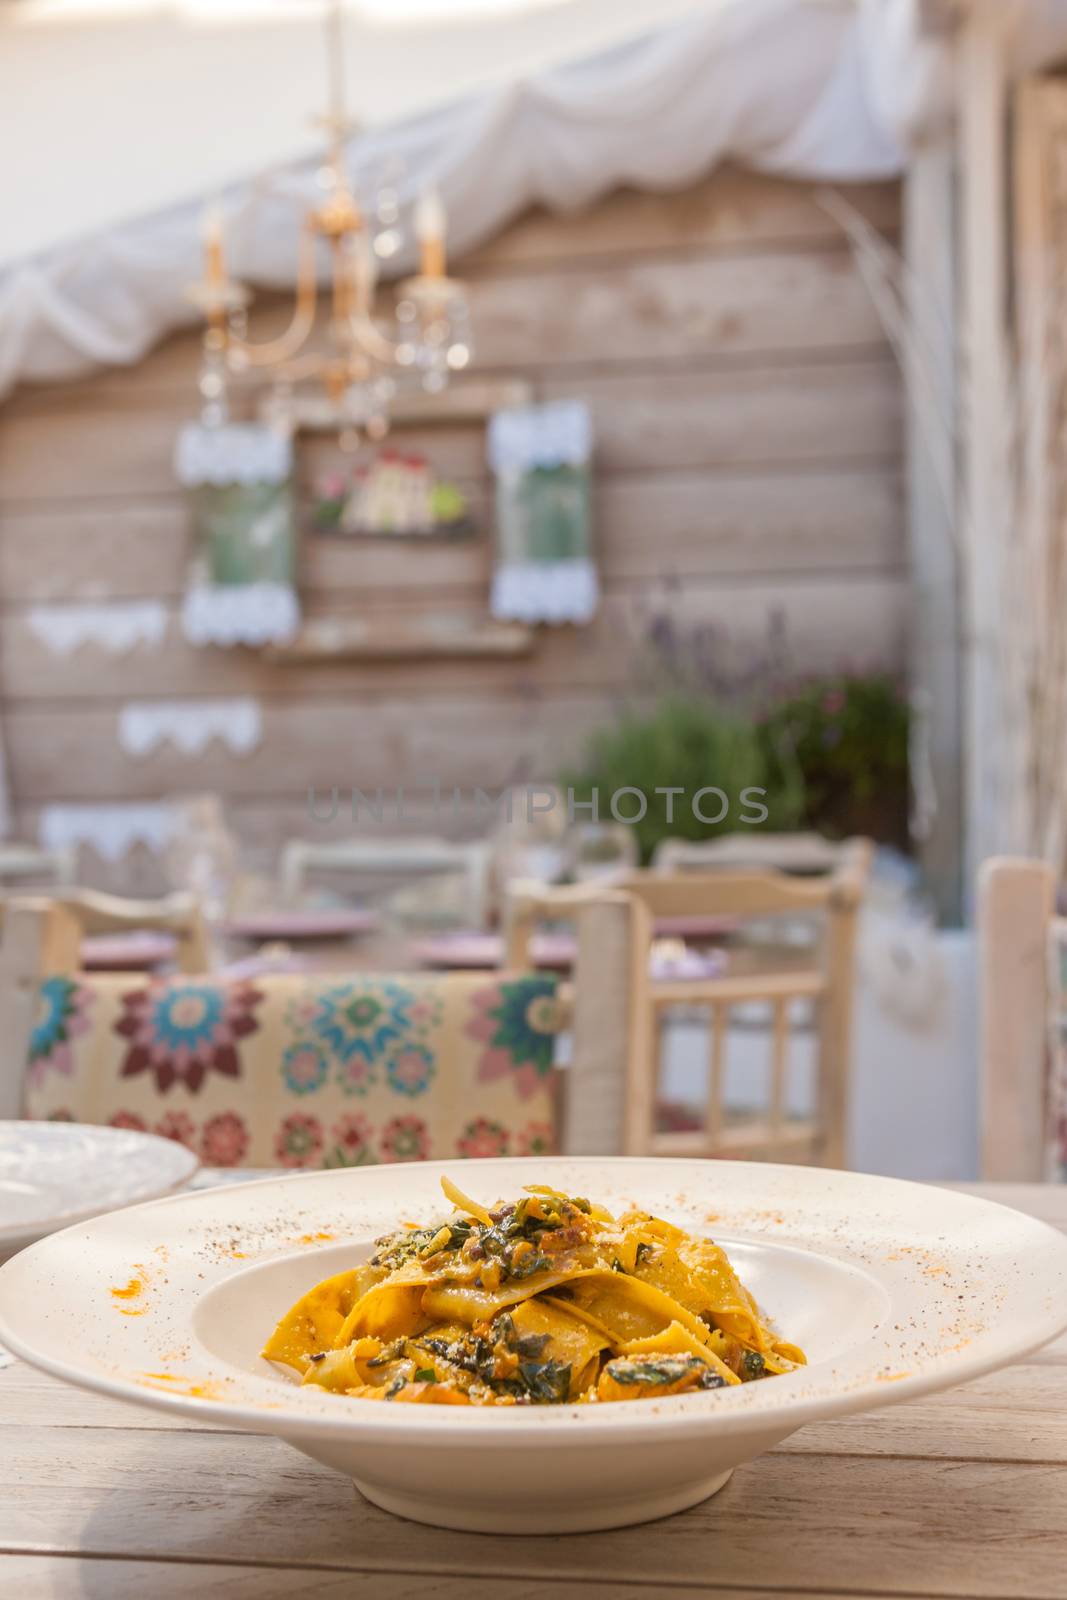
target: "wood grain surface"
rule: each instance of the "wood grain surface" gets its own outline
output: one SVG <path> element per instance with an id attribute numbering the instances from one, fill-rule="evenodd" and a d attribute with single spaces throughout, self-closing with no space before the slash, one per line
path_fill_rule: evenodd
<path id="1" fill-rule="evenodd" d="M 257 871 L 271 871 L 308 783 L 405 780 L 451 702 L 501 744 L 472 782 L 555 778 L 589 731 L 649 680 L 648 631 L 654 618 L 668 616 L 731 672 L 752 682 L 776 629 L 786 674 L 873 666 L 900 670 L 906 660 L 907 566 L 902 483 L 903 386 L 842 232 L 811 186 L 727 169 L 675 195 L 613 194 L 579 217 L 530 212 L 465 261 L 478 337 L 471 386 L 521 380 L 536 399 L 583 398 L 592 410 L 595 441 L 595 535 L 605 600 L 592 627 L 539 629 L 528 657 L 275 664 L 248 650 L 193 649 L 181 635 L 179 612 L 190 556 L 188 514 L 171 466 L 177 430 L 196 410 L 197 335 L 176 334 L 135 365 L 64 385 L 23 387 L 0 410 L 0 702 L 19 829 L 32 836 L 42 800 L 131 800 L 213 788 L 221 794 Z M 411 546 L 309 535 L 303 542 L 300 579 L 308 615 L 372 619 L 387 630 L 430 614 L 460 621 L 486 615 L 492 559 L 492 496 L 482 423 L 452 421 L 398 431 L 404 449 L 422 450 L 468 494 L 478 531 L 473 539 Z M 251 761 L 216 746 L 201 759 L 129 761 L 116 746 L 117 711 L 128 697 L 255 696 L 264 706 L 266 739 Z M 32 605 L 131 598 L 163 600 L 169 617 L 163 645 L 118 658 L 91 644 L 66 657 L 52 654 L 32 625 Z M 79 875 L 87 882 L 139 894 L 162 888 L 159 865 L 137 851 L 118 869 L 83 851 Z M 900 187 L 876 183 L 848 188 L 851 201 L 890 239 L 900 230 Z M 301 482 L 340 465 L 337 439 L 325 434 L 301 440 Z M 257 337 L 279 328 L 288 303 L 262 294 L 253 315 Z M 348 759 L 352 727 L 370 760 Z"/>

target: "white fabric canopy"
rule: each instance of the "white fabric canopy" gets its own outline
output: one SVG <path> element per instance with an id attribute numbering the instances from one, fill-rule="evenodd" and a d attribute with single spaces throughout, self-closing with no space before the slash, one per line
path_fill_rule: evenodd
<path id="1" fill-rule="evenodd" d="M 393 155 L 404 160 L 403 196 L 407 205 L 430 183 L 439 186 L 449 210 L 451 250 L 461 253 L 488 237 L 534 201 L 562 211 L 580 208 L 621 183 L 662 190 L 687 186 L 728 156 L 768 172 L 828 181 L 888 177 L 901 171 L 909 142 L 926 120 L 944 114 L 952 99 L 943 42 L 920 34 L 914 0 L 719 0 L 710 10 L 576 64 L 540 72 L 352 141 L 350 162 L 356 179 L 370 186 Z M 195 319 L 183 290 L 200 272 L 199 204 L 185 204 L 11 267 L 0 278 L 0 395 L 22 380 L 71 377 L 98 364 L 135 363 L 165 332 Z M 231 269 L 242 279 L 283 288 L 294 280 L 296 215 L 314 198 L 316 161 L 233 187 L 225 194 Z M 1067 45 L 1067 0 L 1033 0 L 1020 28 L 1019 51 L 1028 64 Z M 403 251 L 393 265 L 409 269 L 412 255 Z"/>
<path id="2" fill-rule="evenodd" d="M 490 89 L 522 72 L 526 76 L 590 55 L 688 14 L 733 0 L 0 0 L 0 108 L 18 107 L 18 140 L 0 141 L 4 216 L 0 236 L 0 266 L 226 187 L 262 172 L 314 157 L 321 146 L 329 43 L 330 81 L 343 83 L 348 104 L 363 129 L 393 124 Z M 340 58 L 327 22 L 335 3 L 343 8 Z"/>

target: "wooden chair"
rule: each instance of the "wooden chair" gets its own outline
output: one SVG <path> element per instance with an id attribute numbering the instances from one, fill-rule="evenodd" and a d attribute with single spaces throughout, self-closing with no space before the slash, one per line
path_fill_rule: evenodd
<path id="1" fill-rule="evenodd" d="M 626 950 L 610 947 L 610 971 L 626 973 L 624 1052 L 614 1075 L 624 1081 L 620 1148 L 628 1155 L 747 1156 L 843 1167 L 845 1160 L 856 918 L 865 888 L 870 848 L 857 845 L 846 853 L 834 874 L 808 881 L 776 872 L 717 871 L 714 875 L 635 873 L 613 885 L 611 898 L 631 906 L 629 918 L 616 926 L 615 939 L 625 929 Z M 720 977 L 668 980 L 651 976 L 655 920 L 708 915 L 748 918 L 801 915 L 818 919 L 821 935 L 811 957 L 776 970 L 738 960 Z M 700 1007 L 710 1014 L 709 1079 L 704 1128 L 675 1132 L 658 1131 L 659 1035 L 665 1012 L 677 1007 Z M 728 1117 L 725 1101 L 728 1024 L 733 1007 L 763 1003 L 771 1012 L 771 1087 L 765 1112 L 739 1121 Z M 789 1119 L 786 1107 L 790 1007 L 799 1000 L 813 1004 L 818 1018 L 818 1063 L 815 1113 L 806 1120 Z M 532 931 L 540 920 L 572 916 L 584 900 L 584 890 L 541 891 L 523 885 L 515 896 L 509 925 L 508 964 L 524 964 Z M 597 995 L 595 944 L 586 959 L 586 1011 L 604 1018 L 621 1004 L 616 986 L 606 983 Z M 585 938 L 592 943 L 597 937 L 597 920 L 585 920 Z M 603 1095 L 595 1100 L 596 1115 L 606 1115 Z"/>
<path id="2" fill-rule="evenodd" d="M 856 848 L 856 841 L 835 843 L 816 833 L 767 833 L 750 828 L 704 841 L 691 841 L 673 838 L 664 840 L 654 849 L 652 870 L 666 873 L 729 868 L 738 869 L 769 869 L 805 875 L 832 873 Z"/>
<path id="3" fill-rule="evenodd" d="M 195 897 L 179 892 L 155 901 L 126 900 L 85 890 L 58 899 L 26 898 L 9 900 L 0 916 L 0 1033 L 11 1070 L 0 1071 L 0 1118 L 17 1117 L 21 1100 L 21 1067 L 26 1061 L 42 980 L 55 975 L 74 976 L 79 971 L 82 940 L 91 935 L 133 931 L 163 931 L 175 937 L 175 961 L 180 973 L 204 972 L 208 965 L 208 948 L 203 921 Z"/>
<path id="4" fill-rule="evenodd" d="M 1054 1103 L 1066 1087 L 1062 1065 L 1067 1017 L 1064 1007 L 1064 955 L 1067 950 L 1067 919 L 1056 916 L 1056 874 L 1045 862 L 1016 858 L 991 858 L 980 870 L 978 912 L 981 1063 L 981 1174 L 983 1179 L 1015 1182 L 1042 1181 L 1055 1174 L 1058 1162 L 1052 1148 L 1056 1125 L 1067 1106 Z"/>
<path id="5" fill-rule="evenodd" d="M 441 1115 L 486 1126 L 461 1154 L 487 1153 L 495 1119 L 511 1124 L 507 1154 L 537 1154 L 533 1129 L 569 1154 L 618 1154 L 622 1135 L 620 1062 L 625 1058 L 631 1013 L 625 1004 L 632 950 L 645 945 L 642 907 L 628 897 L 589 892 L 576 912 L 580 958 L 570 986 L 525 967 L 512 972 L 442 974 L 324 973 L 243 979 L 225 974 L 203 974 L 202 985 L 236 1013 L 241 1072 L 224 1078 L 214 1066 L 205 1074 L 215 1122 L 260 1116 L 260 1102 L 269 1100 L 274 1125 L 313 1121 L 354 1130 L 370 1108 L 383 1128 L 387 1116 L 356 1088 L 352 1095 L 335 1083 L 345 1052 L 331 1054 L 329 1085 L 337 1102 L 326 1117 L 319 1087 L 307 1088 L 316 1070 L 311 1052 L 301 1056 L 310 1017 L 361 986 L 378 1003 L 405 993 L 405 1016 L 430 1016 L 400 1071 L 415 1072 L 420 1049 L 439 1052 L 437 1074 L 427 1093 L 410 1082 L 387 1095 L 393 1120 L 418 1115 L 436 1094 Z M 197 951 L 191 935 L 182 945 L 183 978 L 168 980 L 78 974 L 78 950 L 85 931 L 135 924 L 180 933 L 189 909 L 184 897 L 134 907 L 81 895 L 65 901 L 31 899 L 10 904 L 0 943 L 0 1022 L 6 1049 L 0 1061 L 0 1118 L 21 1115 L 31 1043 L 47 986 L 70 1006 L 71 1038 L 61 1039 L 62 1060 L 47 1065 L 46 1094 L 29 1107 L 35 1116 L 67 1111 L 84 1120 L 113 1120 L 116 1084 L 131 1084 L 130 1108 L 140 1124 L 173 1132 L 205 1123 L 204 1092 L 190 1096 L 179 1075 L 145 1098 L 146 1071 L 138 1062 L 129 1077 L 116 1064 L 116 1052 L 128 1050 L 127 1018 L 143 1031 L 160 996 L 197 987 Z M 566 1072 L 535 1070 L 518 1055 L 513 1073 L 514 1036 L 529 1028 L 552 1033 L 570 1027 L 573 1057 Z M 84 1064 L 91 1083 L 79 1104 L 68 1065 L 68 1047 L 91 1054 Z M 261 1131 L 247 1146 L 250 1164 L 273 1164 Z M 454 1126 L 451 1145 L 434 1144 L 434 1157 L 457 1154 Z"/>
<path id="6" fill-rule="evenodd" d="M 65 888 L 75 884 L 77 873 L 77 851 L 70 847 L 48 849 L 32 845 L 8 841 L 0 843 L 0 890 L 32 892 L 34 888 L 49 889 Z"/>
<path id="7" fill-rule="evenodd" d="M 391 880 L 410 880 L 453 875 L 463 880 L 460 913 L 469 927 L 478 928 L 486 926 L 489 899 L 490 847 L 481 843 L 458 843 L 434 837 L 400 837 L 334 841 L 292 840 L 284 847 L 281 863 L 282 892 L 287 903 L 296 904 L 306 889 L 311 873 L 326 874 L 376 890 Z"/>

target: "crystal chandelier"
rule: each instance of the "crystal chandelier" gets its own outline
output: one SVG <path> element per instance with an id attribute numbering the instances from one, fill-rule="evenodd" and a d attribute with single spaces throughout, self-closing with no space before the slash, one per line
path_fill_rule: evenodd
<path id="1" fill-rule="evenodd" d="M 369 221 L 353 190 L 346 167 L 345 138 L 354 129 L 344 110 L 343 0 L 328 0 L 326 39 L 330 76 L 330 112 L 321 122 L 328 134 L 328 153 L 316 177 L 323 196 L 305 215 L 299 231 L 295 301 L 289 326 L 279 336 L 258 343 L 247 340 L 247 309 L 253 297 L 247 287 L 229 276 L 225 258 L 224 218 L 219 207 L 209 209 L 204 221 L 205 275 L 188 293 L 205 318 L 200 384 L 202 422 L 210 427 L 228 421 L 229 379 L 258 372 L 270 374 L 269 416 L 284 424 L 290 416 L 296 385 L 317 383 L 324 395 L 324 413 L 347 447 L 354 448 L 361 434 L 375 440 L 387 432 L 390 405 L 401 384 L 416 385 L 435 393 L 471 361 L 470 322 L 465 286 L 446 273 L 446 214 L 436 190 L 426 190 L 413 210 L 419 261 L 417 274 L 398 284 L 391 324 L 374 314 L 379 269 L 404 246 L 401 205 L 390 184 L 380 186 Z M 328 254 L 330 302 L 324 341 L 315 340 L 320 264 Z"/>

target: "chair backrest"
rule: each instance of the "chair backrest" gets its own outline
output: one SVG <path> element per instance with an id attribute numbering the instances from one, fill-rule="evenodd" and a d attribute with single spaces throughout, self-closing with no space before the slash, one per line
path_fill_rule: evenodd
<path id="1" fill-rule="evenodd" d="M 282 891 L 287 902 L 296 904 L 307 886 L 310 874 L 327 874 L 378 889 L 388 879 L 409 879 L 450 874 L 463 878 L 463 918 L 473 927 L 485 926 L 489 893 L 490 853 L 487 843 L 461 843 L 433 837 L 374 838 L 333 841 L 292 840 L 283 848 L 281 864 Z"/>
<path id="2" fill-rule="evenodd" d="M 163 931 L 175 937 L 175 963 L 182 973 L 204 972 L 208 966 L 208 943 L 203 919 L 195 897 L 178 892 L 154 901 L 124 900 L 85 889 L 56 899 L 41 896 L 13 898 L 0 907 L 0 1037 L 4 1042 L 4 1055 L 0 1060 L 0 1117 L 18 1117 L 21 1103 L 23 1069 L 28 1057 L 29 1043 L 41 1005 L 40 984 L 54 976 L 74 976 L 80 970 L 82 940 L 89 935 L 135 930 Z"/>
<path id="3" fill-rule="evenodd" d="M 982 1123 L 981 1160 L 983 1179 L 1006 1181 L 1041 1181 L 1055 1174 L 1057 1165 L 1067 1160 L 1067 1150 L 1055 1153 L 1054 1138 L 1067 1132 L 1059 1121 L 1067 1112 L 1067 1070 L 1065 1066 L 1064 950 L 1067 945 L 1067 923 L 1055 916 L 1055 873 L 1045 862 L 1016 858 L 993 858 L 984 863 L 980 872 L 978 905 Z"/>
<path id="4" fill-rule="evenodd" d="M 596 884 L 554 889 L 534 881 L 511 884 L 506 903 L 506 966 L 529 969 L 531 940 L 539 922 L 565 920 L 574 923 L 577 945 L 573 982 L 563 994 L 572 1034 L 572 1053 L 561 1110 L 562 1147 L 567 1154 L 592 1156 L 631 1153 L 627 1141 L 630 1088 L 645 1057 L 653 1021 L 649 966 L 652 920 L 639 897 Z"/>
<path id="5" fill-rule="evenodd" d="M 777 916 L 821 914 L 846 903 L 857 905 L 865 890 L 873 847 L 865 840 L 852 840 L 839 851 L 833 871 L 805 876 L 779 867 L 734 865 L 725 861 L 713 871 L 651 870 L 628 873 L 614 880 L 614 886 L 638 894 L 656 918 L 725 916 L 749 920 Z"/>
<path id="6" fill-rule="evenodd" d="M 47 849 L 32 845 L 13 842 L 1 842 L 0 847 L 0 887 L 30 893 L 34 886 L 42 888 L 67 888 L 75 883 L 77 870 L 77 851 L 69 847 Z"/>
<path id="7" fill-rule="evenodd" d="M 816 833 L 769 833 L 748 829 L 702 841 L 692 841 L 674 838 L 664 839 L 655 849 L 652 861 L 653 871 L 671 873 L 725 868 L 746 869 L 770 869 L 801 874 L 828 874 L 837 869 L 848 856 L 856 851 L 857 841 L 833 842 Z"/>
<path id="8" fill-rule="evenodd" d="M 625 996 L 595 982 L 595 955 L 584 983 L 586 1007 L 617 1019 L 611 1045 L 626 1068 L 620 1145 L 627 1154 L 751 1157 L 844 1166 L 847 1158 L 847 1121 L 856 919 L 866 882 L 870 848 L 859 843 L 843 854 L 834 873 L 808 880 L 773 871 L 720 871 L 704 874 L 633 873 L 613 883 L 611 894 L 600 893 L 602 904 L 614 899 L 617 913 L 629 903 L 629 916 L 616 924 L 615 941 L 625 940 L 625 955 L 616 953 L 612 970 L 628 973 Z M 658 977 L 653 965 L 656 920 L 732 917 L 753 919 L 796 913 L 819 921 L 818 945 L 796 958 L 780 954 L 769 965 L 735 960 L 725 972 L 698 977 Z M 700 1008 L 709 1019 L 708 1087 L 703 1119 L 683 1128 L 659 1128 L 660 1032 L 667 1011 Z M 727 1060 L 731 1017 L 738 1007 L 760 1006 L 769 1016 L 770 1075 L 766 1107 L 740 1119 L 729 1116 L 726 1102 Z M 790 1020 L 798 1004 L 814 1008 L 817 1025 L 816 1103 L 811 1117 L 790 1118 L 788 1105 Z M 589 893 L 581 889 L 519 894 L 513 916 L 509 960 L 521 960 L 535 919 L 574 915 Z M 595 937 L 595 924 L 586 920 L 587 938 Z"/>

